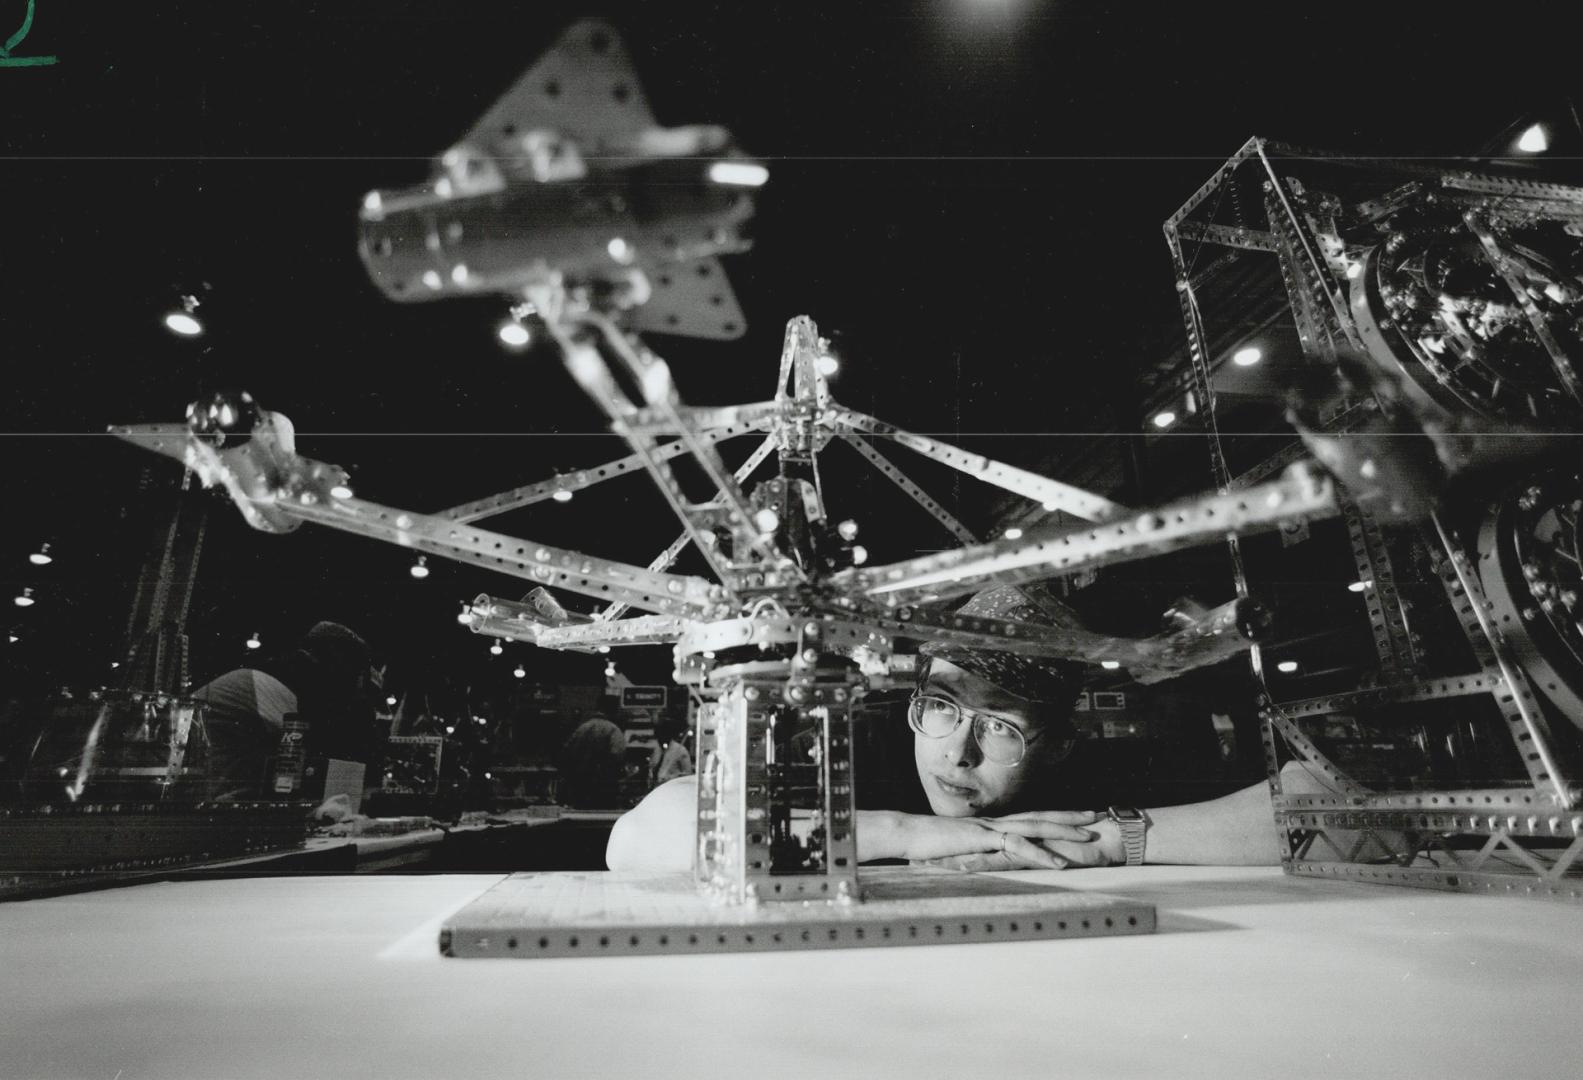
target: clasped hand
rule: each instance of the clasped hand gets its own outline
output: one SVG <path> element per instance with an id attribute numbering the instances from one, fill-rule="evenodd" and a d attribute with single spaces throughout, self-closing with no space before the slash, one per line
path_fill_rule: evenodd
<path id="1" fill-rule="evenodd" d="M 953 869 L 975 871 L 1041 869 L 1063 869 L 1074 866 L 1106 866 L 1125 860 L 1115 858 L 1104 834 L 1108 822 L 1092 811 L 1036 811 L 996 817 L 957 818 L 920 816 L 908 823 L 907 857 L 914 861 Z"/>

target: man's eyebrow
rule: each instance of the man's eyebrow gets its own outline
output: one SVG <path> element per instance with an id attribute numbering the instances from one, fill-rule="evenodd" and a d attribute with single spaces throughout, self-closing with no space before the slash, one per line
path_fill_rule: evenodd
<path id="1" fill-rule="evenodd" d="M 1029 733 L 1033 726 L 1026 716 L 1007 714 L 1005 709 L 994 707 L 983 708 L 963 703 L 961 694 L 948 688 L 927 682 L 923 690 L 927 695 L 944 697 L 960 708 L 964 708 L 972 712 L 990 716 L 1013 725 L 1025 734 Z M 1011 709 L 1020 711 L 1019 706 L 1010 706 Z"/>

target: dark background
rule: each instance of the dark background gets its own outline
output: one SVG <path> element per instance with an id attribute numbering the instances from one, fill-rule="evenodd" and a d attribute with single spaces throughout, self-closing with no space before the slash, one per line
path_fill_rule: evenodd
<path id="1" fill-rule="evenodd" d="M 123 648 L 131 583 L 148 552 L 160 499 L 180 471 L 100 434 L 110 422 L 176 420 L 200 388 L 242 386 L 295 422 L 302 453 L 351 467 L 359 495 L 428 511 L 624 453 L 559 367 L 508 353 L 493 337 L 503 301 L 396 306 L 377 293 L 356 255 L 356 209 L 365 191 L 414 183 L 577 15 L 604 14 L 620 29 L 660 123 L 721 123 L 772 169 L 752 227 L 756 248 L 727 266 L 751 327 L 735 344 L 653 338 L 694 404 L 769 397 L 785 320 L 806 312 L 834 339 L 844 361 L 834 392 L 850 406 L 1020 464 L 1052 468 L 1094 438 L 1140 438 L 1148 406 L 1139 375 L 1182 341 L 1161 223 L 1251 134 L 1372 157 L 1457 157 L 1493 151 L 1535 117 L 1575 129 L 1576 60 L 1567 4 L 1511 3 L 1464 12 L 1445 4 L 1179 5 L 973 0 L 841 5 L 653 4 L 630 10 L 554 4 L 372 0 L 85 5 L 39 0 L 34 31 L 17 53 L 58 54 L 55 67 L 0 70 L 4 394 L 0 394 L 0 583 L 35 589 L 40 604 L 4 616 L 20 632 L 0 668 L 10 689 L 102 681 Z M 444 670 L 475 683 L 506 682 L 519 658 L 539 677 L 596 680 L 604 659 L 510 649 L 498 660 L 452 619 L 458 602 L 486 590 L 518 596 L 522 584 L 443 564 L 418 584 L 401 550 L 308 527 L 288 539 L 253 533 L 216 494 L 190 618 L 197 680 L 235 664 L 250 630 L 276 646 L 326 616 L 356 626 L 390 662 L 396 688 Z M 491 522 L 491 528 L 643 563 L 677 532 L 662 503 L 636 478 Z M 838 447 L 832 500 L 859 518 L 875 561 L 891 561 L 950 542 L 926 517 Z M 971 527 L 988 529 L 1000 505 L 941 472 L 916 470 Z M 208 284 L 204 337 L 178 340 L 160 322 L 176 297 Z M 637 683 L 666 678 L 666 649 L 618 656 Z M 1183 432 L 1176 458 L 1209 482 L 1202 439 Z M 44 540 L 58 560 L 40 571 L 25 556 Z M 5 0 L 0 29 L 21 18 L 20 0 Z"/>

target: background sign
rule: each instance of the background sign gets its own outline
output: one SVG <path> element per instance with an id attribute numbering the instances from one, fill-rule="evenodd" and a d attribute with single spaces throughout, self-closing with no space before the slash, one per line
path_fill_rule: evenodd
<path id="1" fill-rule="evenodd" d="M 668 687 L 663 685 L 647 686 L 630 685 L 621 688 L 621 704 L 623 708 L 664 708 L 668 700 Z"/>

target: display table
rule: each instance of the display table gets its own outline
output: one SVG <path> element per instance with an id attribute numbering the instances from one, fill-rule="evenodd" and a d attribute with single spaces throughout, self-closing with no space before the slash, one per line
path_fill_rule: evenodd
<path id="1" fill-rule="evenodd" d="M 1117 894 L 1157 905 L 1159 933 L 1135 937 L 785 953 L 573 959 L 443 960 L 436 935 L 445 918 L 501 879 L 499 875 L 280 877 L 170 881 L 0 904 L 0 1076 L 5 1078 L 480 1077 L 966 1077 L 1514 1077 L 1583 1075 L 1583 1049 L 1574 1032 L 1583 981 L 1583 906 L 1288 878 L 1275 869 L 1146 867 L 1020 874 L 1018 878 Z"/>

